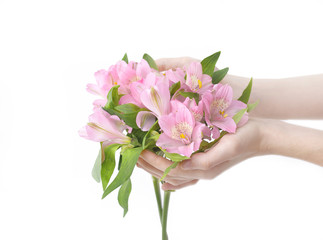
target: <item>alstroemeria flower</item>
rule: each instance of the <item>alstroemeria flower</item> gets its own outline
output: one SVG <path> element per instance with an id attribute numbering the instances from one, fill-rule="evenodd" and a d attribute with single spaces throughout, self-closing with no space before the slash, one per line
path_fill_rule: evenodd
<path id="1" fill-rule="evenodd" d="M 236 100 L 232 100 L 233 94 L 232 88 L 228 85 L 217 84 L 213 88 L 213 92 L 207 92 L 202 95 L 202 100 L 204 104 L 205 115 L 205 119 L 208 125 L 213 128 L 217 127 L 226 131 L 233 134 L 236 130 L 236 124 L 232 118 L 238 111 L 246 108 L 247 106 L 246 104 L 240 101 Z M 246 122 L 247 114 L 242 121 Z"/>
<path id="2" fill-rule="evenodd" d="M 127 88 L 127 93 L 131 93 L 129 88 L 131 83 L 139 81 L 145 78 L 149 73 L 153 71 L 150 67 L 146 60 L 142 59 L 139 63 L 134 62 L 130 62 L 127 64 L 123 61 L 121 61 L 121 62 L 117 69 L 120 80 L 120 86 L 125 88 L 126 90 Z"/>
<path id="3" fill-rule="evenodd" d="M 170 109 L 170 97 L 169 86 L 167 81 L 160 81 L 153 85 L 149 88 L 145 89 L 140 95 L 140 99 L 143 105 L 152 112 L 147 111 L 143 111 L 138 113 L 136 120 L 137 125 L 142 129 L 149 129 L 152 125 L 154 121 L 152 119 L 158 118 L 169 113 Z"/>
<path id="4" fill-rule="evenodd" d="M 97 109 L 93 114 L 89 116 L 89 122 L 86 126 L 79 130 L 79 135 L 87 139 L 98 142 L 103 142 L 104 145 L 107 145 L 115 143 L 123 144 L 127 144 L 131 142 L 131 138 L 130 138 L 123 133 L 128 128 L 123 121 L 121 121 L 118 117 L 114 115 L 112 116 L 102 109 Z"/>
<path id="5" fill-rule="evenodd" d="M 196 92 L 200 94 L 202 94 L 208 90 L 212 89 L 212 79 L 209 75 L 203 74 L 202 67 L 201 63 L 197 62 L 192 62 L 188 68 L 186 70 L 186 74 L 187 72 L 185 83 L 191 90 L 191 91 Z"/>
<path id="6" fill-rule="evenodd" d="M 204 124 L 195 121 L 193 114 L 188 110 L 186 106 L 178 101 L 174 100 L 175 101 L 171 101 L 172 111 L 170 114 L 161 116 L 159 119 L 159 124 L 163 132 L 160 136 L 156 143 L 156 145 L 163 149 L 171 153 L 176 153 L 184 155 L 190 157 L 193 152 L 199 149 L 200 144 L 202 140 L 203 134 L 209 130 Z"/>
<path id="7" fill-rule="evenodd" d="M 204 102 L 200 101 L 197 106 L 195 99 L 191 99 L 187 97 L 183 103 L 193 114 L 194 117 L 196 121 L 200 122 L 202 120 L 203 116 L 203 103 Z"/>
<path id="8" fill-rule="evenodd" d="M 143 91 L 150 88 L 154 86 L 158 83 L 162 83 L 169 84 L 165 81 L 168 80 L 163 76 L 159 76 L 154 73 L 151 72 L 146 75 L 146 77 L 138 81 L 130 83 L 130 94 L 126 95 L 122 97 L 121 98 L 119 103 L 122 104 L 128 103 L 132 103 L 140 107 L 145 107 L 141 100 L 141 95 Z"/>

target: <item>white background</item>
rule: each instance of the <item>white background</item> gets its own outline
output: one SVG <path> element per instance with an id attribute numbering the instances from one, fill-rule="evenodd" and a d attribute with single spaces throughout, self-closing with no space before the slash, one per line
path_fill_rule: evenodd
<path id="1" fill-rule="evenodd" d="M 218 64 L 220 68 L 230 66 L 230 74 L 259 78 L 268 78 L 296 76 L 323 72 L 323 6 L 322 1 L 202 1 L 80 1 L 28 1 L 0 0 L 0 205 L 0 239 L 161 239 L 160 226 L 150 175 L 140 169 L 135 169 L 132 179 L 133 189 L 130 198 L 128 215 L 122 219 L 122 209 L 118 205 L 116 192 L 101 200 L 102 188 L 91 178 L 91 170 L 99 148 L 99 144 L 81 139 L 76 132 L 86 123 L 95 97 L 85 91 L 86 83 L 95 82 L 93 72 L 113 64 L 127 52 L 130 59 L 138 61 L 146 51 L 154 58 L 167 57 L 189 56 L 201 59 L 219 50 L 223 52 Z M 196 185 L 173 193 L 171 197 L 168 230 L 170 240 L 195 239 L 323 239 L 323 168 L 302 161 L 278 156 L 267 156 L 250 159 L 231 169 L 212 181 L 201 181 Z M 323 121 L 292 121 L 297 124 L 323 129 Z"/>

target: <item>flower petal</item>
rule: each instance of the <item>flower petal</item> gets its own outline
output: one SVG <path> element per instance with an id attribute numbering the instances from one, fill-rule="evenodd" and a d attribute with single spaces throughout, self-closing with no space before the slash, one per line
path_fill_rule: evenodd
<path id="1" fill-rule="evenodd" d="M 216 120 L 212 122 L 215 126 L 230 133 L 235 133 L 236 129 L 236 125 L 234 121 L 231 117 L 228 117 L 224 118 L 220 120 Z"/>
<path id="2" fill-rule="evenodd" d="M 230 107 L 231 101 L 232 103 L 233 94 L 232 87 L 227 84 L 223 85 L 221 84 L 217 84 L 217 90 L 215 92 L 215 98 L 218 99 L 223 99 Z"/>
<path id="3" fill-rule="evenodd" d="M 142 129 L 144 131 L 148 131 L 156 121 L 156 117 L 152 112 L 146 111 L 140 111 L 137 115 L 136 119 L 136 123 L 138 127 Z"/>

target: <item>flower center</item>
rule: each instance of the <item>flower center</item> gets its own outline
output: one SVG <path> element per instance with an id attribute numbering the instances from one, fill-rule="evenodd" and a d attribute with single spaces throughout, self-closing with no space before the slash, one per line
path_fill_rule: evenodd
<path id="1" fill-rule="evenodd" d="M 193 129 L 191 125 L 186 122 L 182 122 L 177 124 L 171 129 L 172 134 L 172 138 L 178 140 L 182 141 L 185 144 L 189 144 L 191 141 L 190 137 L 192 133 Z"/>
<path id="2" fill-rule="evenodd" d="M 191 75 L 191 80 L 192 82 L 191 86 L 192 90 L 197 90 L 198 87 L 198 89 L 202 88 L 202 83 L 200 79 L 196 76 L 195 75 Z"/>
<path id="3" fill-rule="evenodd" d="M 223 112 L 225 109 L 229 107 L 229 103 L 223 99 L 222 98 L 220 99 L 216 99 L 212 102 L 210 107 L 211 107 L 212 110 L 217 111 Z"/>

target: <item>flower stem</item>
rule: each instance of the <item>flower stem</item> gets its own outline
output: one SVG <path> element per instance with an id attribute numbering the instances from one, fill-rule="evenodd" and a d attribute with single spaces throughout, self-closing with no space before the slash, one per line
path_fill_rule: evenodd
<path id="1" fill-rule="evenodd" d="M 153 182 L 156 198 L 158 207 L 159 215 L 161 223 L 162 223 L 162 211 L 163 213 L 162 206 L 161 197 L 159 181 L 156 177 L 152 176 L 153 180 Z"/>
<path id="2" fill-rule="evenodd" d="M 165 191 L 164 194 L 164 203 L 162 215 L 162 240 L 168 240 L 167 231 L 167 221 L 168 209 L 170 198 L 171 191 Z"/>

